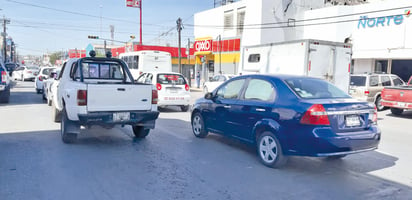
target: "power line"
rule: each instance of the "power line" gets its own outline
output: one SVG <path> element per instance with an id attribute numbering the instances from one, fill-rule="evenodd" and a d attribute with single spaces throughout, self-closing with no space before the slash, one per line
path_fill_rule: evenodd
<path id="1" fill-rule="evenodd" d="M 107 20 L 122 22 L 136 24 L 136 22 L 127 20 L 119 19 L 114 18 L 104 17 L 93 15 L 78 12 L 63 10 L 64 9 L 59 9 L 43 6 L 29 3 L 21 2 L 13 0 L 6 0 L 6 1 L 23 5 L 28 6 L 40 8 L 54 11 L 59 12 L 67 13 L 77 15 L 90 17 L 95 18 L 101 19 L 100 18 Z M 155 24 L 143 24 L 145 25 L 161 27 L 165 27 L 160 25 Z"/>
<path id="2" fill-rule="evenodd" d="M 355 13 L 342 15 L 338 15 L 326 17 L 322 17 L 309 19 L 299 20 L 295 20 L 295 22 L 306 22 L 310 21 L 323 20 L 337 18 L 355 16 L 369 14 L 389 11 L 403 9 L 408 9 L 412 7 L 412 5 L 410 6 L 409 6 L 394 8 L 379 10 L 364 12 Z M 262 26 L 277 25 L 288 24 L 288 22 L 274 22 L 272 23 L 252 24 L 244 24 L 243 27 L 247 29 L 254 29 L 265 28 L 267 27 L 263 27 L 251 28 L 249 27 Z M 228 26 L 212 25 L 200 25 L 186 24 L 187 26 L 191 27 L 195 27 L 216 28 L 237 28 L 237 25 Z M 285 26 L 280 26 L 281 29 Z M 277 28 L 275 27 L 268 27 L 271 28 Z M 359 19 L 357 19 L 353 21 L 357 21 Z M 387 15 L 390 16 L 394 16 L 392 15 Z"/>

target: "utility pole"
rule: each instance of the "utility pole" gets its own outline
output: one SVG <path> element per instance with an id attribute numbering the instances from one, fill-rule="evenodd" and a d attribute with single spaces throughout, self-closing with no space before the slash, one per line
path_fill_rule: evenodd
<path id="1" fill-rule="evenodd" d="M 188 38 L 188 42 L 186 50 L 187 58 L 187 60 L 189 68 L 188 76 L 189 78 L 188 77 L 189 82 L 189 86 L 191 86 L 191 78 L 192 80 L 191 76 L 191 72 L 190 61 L 190 38 Z"/>
<path id="2" fill-rule="evenodd" d="M 222 74 L 221 67 L 221 53 L 222 49 L 221 40 L 221 36 L 219 33 L 219 74 Z"/>
<path id="3" fill-rule="evenodd" d="M 6 60 L 7 54 L 7 50 L 6 45 L 7 47 L 6 38 L 7 35 L 6 30 L 6 24 L 9 24 L 10 22 L 10 20 L 5 18 L 3 15 L 3 34 L 2 32 L 3 40 L 3 48 L 4 55 L 3 57 L 5 62 Z"/>
<path id="4" fill-rule="evenodd" d="M 181 18 L 178 18 L 176 22 L 177 23 L 178 39 L 178 72 L 181 73 L 182 73 L 181 62 L 181 30 L 183 29 L 182 22 Z"/>

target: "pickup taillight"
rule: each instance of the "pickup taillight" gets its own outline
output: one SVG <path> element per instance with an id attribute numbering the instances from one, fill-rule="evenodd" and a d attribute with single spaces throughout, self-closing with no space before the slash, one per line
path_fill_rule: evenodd
<path id="1" fill-rule="evenodd" d="M 152 104 L 157 104 L 158 102 L 158 91 L 156 90 L 152 90 Z"/>
<path id="2" fill-rule="evenodd" d="M 7 78 L 7 72 L 5 71 L 1 71 L 1 83 L 5 83 Z"/>
<path id="3" fill-rule="evenodd" d="M 367 89 L 365 92 L 364 90 L 364 95 L 367 96 L 369 96 L 370 93 Z"/>
<path id="4" fill-rule="evenodd" d="M 87 104 L 87 90 L 78 90 L 77 93 L 77 102 L 78 106 L 86 106 Z"/>

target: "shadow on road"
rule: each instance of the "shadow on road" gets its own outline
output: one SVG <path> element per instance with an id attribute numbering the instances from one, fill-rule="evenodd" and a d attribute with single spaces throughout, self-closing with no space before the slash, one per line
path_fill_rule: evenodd
<path id="1" fill-rule="evenodd" d="M 386 116 L 389 116 L 399 118 L 408 119 L 412 119 L 412 111 L 410 110 L 406 111 L 405 111 L 400 115 L 395 115 L 391 113 L 386 114 Z"/>

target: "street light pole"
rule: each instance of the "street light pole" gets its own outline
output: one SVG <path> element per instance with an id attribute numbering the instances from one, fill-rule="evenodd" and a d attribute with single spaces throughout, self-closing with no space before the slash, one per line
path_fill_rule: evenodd
<path id="1" fill-rule="evenodd" d="M 222 48 L 221 43 L 221 36 L 219 33 L 219 74 L 222 74 L 221 67 L 221 52 Z"/>

